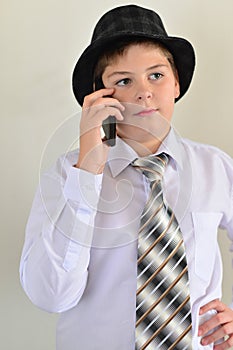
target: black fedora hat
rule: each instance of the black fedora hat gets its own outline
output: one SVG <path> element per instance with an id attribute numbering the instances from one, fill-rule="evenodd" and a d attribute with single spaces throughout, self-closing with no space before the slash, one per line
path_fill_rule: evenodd
<path id="1" fill-rule="evenodd" d="M 72 79 L 73 91 L 76 98 L 81 106 L 85 96 L 93 92 L 93 75 L 95 66 L 99 57 L 111 43 L 124 39 L 141 38 L 152 39 L 161 43 L 170 51 L 173 56 L 178 73 L 180 86 L 180 96 L 175 100 L 177 101 L 185 94 L 188 89 L 192 79 L 195 65 L 195 57 L 194 50 L 190 42 L 182 38 L 168 36 L 161 19 L 158 14 L 151 10 L 135 5 L 125 5 L 113 9 L 104 14 L 98 22 L 94 30 L 90 45 L 85 50 L 80 57 L 75 66 Z"/>

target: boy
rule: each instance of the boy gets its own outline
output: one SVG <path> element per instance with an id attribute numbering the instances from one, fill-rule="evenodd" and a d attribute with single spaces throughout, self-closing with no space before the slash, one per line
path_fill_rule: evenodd
<path id="1" fill-rule="evenodd" d="M 187 40 L 168 36 L 159 17 L 155 12 L 133 5 L 117 7 L 106 13 L 99 21 L 94 31 L 91 43 L 78 60 L 73 76 L 73 89 L 77 100 L 83 107 L 80 129 L 80 149 L 61 157 L 53 169 L 44 174 L 30 214 L 20 268 L 22 285 L 30 298 L 36 305 L 48 311 L 61 313 L 57 328 L 57 350 L 94 349 L 131 350 L 136 349 L 229 349 L 233 344 L 233 311 L 221 302 L 221 261 L 217 244 L 217 230 L 219 226 L 227 229 L 233 241 L 233 211 L 232 194 L 233 164 L 229 157 L 217 149 L 179 138 L 171 127 L 174 105 L 187 91 L 191 82 L 195 63 L 193 48 Z M 186 302 L 188 315 L 185 320 L 192 319 L 192 323 L 179 333 L 180 324 L 169 328 L 169 316 L 164 327 L 166 334 L 157 330 L 151 331 L 154 321 L 150 314 L 138 327 L 135 340 L 135 324 L 141 316 L 136 315 L 137 273 L 137 257 L 140 247 L 141 216 L 149 198 L 154 203 L 154 196 L 150 194 L 160 180 L 150 183 L 145 172 L 138 171 L 137 160 L 160 158 L 156 173 L 160 175 L 163 163 L 167 162 L 163 177 L 164 196 L 175 214 L 182 232 L 185 249 L 189 281 L 185 286 Z M 102 123 L 111 114 L 117 121 L 116 147 L 110 147 L 100 132 Z M 155 301 L 154 293 L 144 299 Z M 103 82 L 103 88 L 98 90 L 97 81 Z M 154 318 L 163 317 L 161 310 Z M 192 326 L 192 342 L 188 338 Z"/>

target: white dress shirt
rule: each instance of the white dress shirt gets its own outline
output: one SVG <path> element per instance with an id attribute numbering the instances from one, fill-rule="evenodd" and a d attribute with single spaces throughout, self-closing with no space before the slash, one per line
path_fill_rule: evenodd
<path id="1" fill-rule="evenodd" d="M 140 222 L 140 216 L 149 193 L 149 184 L 144 176 L 129 164 L 138 155 L 124 142 L 117 137 L 117 145 L 110 149 L 108 161 L 102 175 L 94 175 L 74 167 L 78 157 L 77 149 L 60 157 L 55 166 L 42 176 L 33 204 L 26 230 L 26 236 L 20 266 L 21 283 L 25 291 L 34 304 L 47 311 L 60 313 L 57 329 L 57 350 L 135 350 L 135 320 L 137 260 L 137 234 Z M 192 142 L 179 138 L 172 128 L 157 153 L 166 152 L 171 157 L 165 172 L 163 184 L 166 200 L 173 209 L 181 227 L 185 244 L 190 282 L 193 328 L 193 349 L 213 349 L 213 345 L 201 346 L 197 333 L 199 323 L 204 321 L 199 316 L 199 308 L 206 303 L 221 296 L 222 272 L 222 264 L 217 239 L 217 229 L 220 227 L 228 230 L 229 237 L 233 242 L 233 163 L 231 158 L 217 148 Z M 212 316 L 211 312 L 203 318 Z"/>

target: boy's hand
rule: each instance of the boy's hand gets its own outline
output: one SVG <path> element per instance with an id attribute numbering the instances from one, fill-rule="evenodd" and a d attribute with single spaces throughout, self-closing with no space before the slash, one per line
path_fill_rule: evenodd
<path id="1" fill-rule="evenodd" d="M 121 113 L 126 108 L 116 99 L 110 97 L 114 92 L 113 88 L 109 89 L 101 89 L 85 97 L 83 106 L 82 115 L 80 123 L 80 151 L 77 167 L 96 174 L 102 173 L 106 162 L 109 148 L 107 144 L 102 141 L 101 136 L 101 130 L 102 122 L 110 115 L 115 116 L 117 120 L 122 121 L 123 117 Z"/>
<path id="2" fill-rule="evenodd" d="M 217 299 L 212 301 L 201 307 L 200 312 L 200 316 L 211 310 L 216 310 L 217 314 L 213 315 L 210 319 L 199 326 L 199 330 L 198 335 L 203 337 L 201 341 L 201 345 L 207 345 L 215 342 L 222 339 L 224 341 L 220 344 L 214 346 L 214 350 L 221 350 L 230 349 L 233 345 L 233 310 L 219 300 Z M 209 335 L 205 335 L 210 331 L 214 331 Z M 223 339 L 225 336 L 228 338 Z M 215 331 L 214 329 L 217 327 Z"/>

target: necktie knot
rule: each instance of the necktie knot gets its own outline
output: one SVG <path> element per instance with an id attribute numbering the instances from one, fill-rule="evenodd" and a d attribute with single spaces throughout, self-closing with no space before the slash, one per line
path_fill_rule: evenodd
<path id="1" fill-rule="evenodd" d="M 163 177 L 166 166 L 168 162 L 168 155 L 164 153 L 162 153 L 158 155 L 148 155 L 150 156 L 136 158 L 132 163 L 132 166 L 139 169 L 149 180 L 151 182 L 157 181 L 161 181 Z"/>

